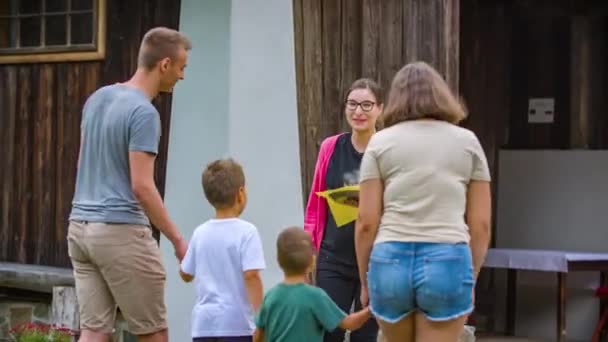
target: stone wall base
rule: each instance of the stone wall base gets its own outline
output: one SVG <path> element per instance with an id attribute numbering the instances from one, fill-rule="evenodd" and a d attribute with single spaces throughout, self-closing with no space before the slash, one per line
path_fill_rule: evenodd
<path id="1" fill-rule="evenodd" d="M 51 324 L 51 303 L 32 302 L 4 300 L 0 302 L 0 342 L 11 341 L 9 334 L 11 328 L 19 325 L 31 323 Z M 135 342 L 136 338 L 128 332 L 126 323 L 120 313 L 116 319 L 115 330 L 112 341 L 115 342 Z"/>

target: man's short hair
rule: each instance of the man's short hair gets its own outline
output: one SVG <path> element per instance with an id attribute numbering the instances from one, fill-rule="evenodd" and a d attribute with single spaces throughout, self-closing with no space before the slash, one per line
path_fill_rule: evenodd
<path id="1" fill-rule="evenodd" d="M 222 159 L 214 161 L 207 165 L 202 175 L 202 184 L 205 196 L 212 206 L 218 209 L 228 208 L 234 205 L 240 188 L 245 186 L 245 179 L 242 167 L 235 161 L 231 159 Z"/>
<path id="2" fill-rule="evenodd" d="M 313 259 L 313 249 L 311 236 L 300 227 L 289 227 L 282 231 L 277 238 L 277 251 L 278 263 L 286 275 L 298 275 L 305 274 Z"/>
<path id="3" fill-rule="evenodd" d="M 165 58 L 175 58 L 180 47 L 182 47 L 187 50 L 190 50 L 192 46 L 190 41 L 184 34 L 172 29 L 164 27 L 157 27 L 149 30 L 143 37 L 139 51 L 138 58 L 138 66 L 150 70 L 154 68 L 158 62 Z"/>

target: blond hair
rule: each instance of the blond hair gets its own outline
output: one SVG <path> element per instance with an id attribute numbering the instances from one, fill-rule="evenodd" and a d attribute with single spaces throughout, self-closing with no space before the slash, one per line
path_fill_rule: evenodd
<path id="1" fill-rule="evenodd" d="M 142 40 L 138 56 L 138 67 L 144 68 L 148 70 L 152 69 L 156 66 L 158 62 L 165 58 L 175 58 L 180 47 L 189 50 L 192 48 L 191 42 L 184 34 L 172 29 L 164 27 L 158 27 L 148 30 Z"/>
<path id="2" fill-rule="evenodd" d="M 404 121 L 428 118 L 440 120 L 456 124 L 463 120 L 466 116 L 464 104 L 456 98 L 445 81 L 434 68 L 424 62 L 414 62 L 406 65 L 398 71 L 393 79 L 382 121 L 385 128 Z"/>

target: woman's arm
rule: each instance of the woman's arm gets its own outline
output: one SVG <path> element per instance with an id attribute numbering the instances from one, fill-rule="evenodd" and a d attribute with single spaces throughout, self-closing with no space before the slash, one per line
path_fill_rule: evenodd
<path id="1" fill-rule="evenodd" d="M 470 246 L 472 254 L 475 277 L 476 278 L 480 271 L 485 259 L 489 245 L 491 236 L 491 196 L 490 183 L 486 181 L 480 181 L 472 180 L 469 184 L 467 194 L 466 220 L 468 225 L 471 238 L 470 242 Z"/>
<path id="2" fill-rule="evenodd" d="M 370 179 L 361 182 L 360 187 L 358 217 L 355 226 L 355 245 L 357 261 L 361 281 L 362 293 L 367 290 L 367 277 L 368 265 L 372 247 L 376 236 L 382 213 L 383 203 L 383 185 L 381 179 Z"/>
<path id="3" fill-rule="evenodd" d="M 317 247 L 319 244 L 317 240 L 317 235 L 319 210 L 319 202 L 321 201 L 320 197 L 315 192 L 325 189 L 321 189 L 321 171 L 322 157 L 321 152 L 317 159 L 311 189 L 304 216 L 304 229 L 311 237 L 312 244 L 316 252 L 318 252 Z M 306 281 L 309 284 L 314 285 L 316 282 L 315 276 L 316 272 L 316 260 L 307 274 Z"/>
<path id="4" fill-rule="evenodd" d="M 316 250 L 319 243 L 317 240 L 318 230 L 319 229 L 318 224 L 319 216 L 323 215 L 319 211 L 323 199 L 316 194 L 319 191 L 323 191 L 325 186 L 324 181 L 324 163 L 327 158 L 328 140 L 325 140 L 321 145 L 317 158 L 315 166 L 311 188 L 304 215 L 304 230 L 310 234 L 313 245 Z"/>

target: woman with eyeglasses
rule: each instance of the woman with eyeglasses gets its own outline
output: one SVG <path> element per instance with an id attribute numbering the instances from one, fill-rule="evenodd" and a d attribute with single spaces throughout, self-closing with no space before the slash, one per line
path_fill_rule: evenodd
<path id="1" fill-rule="evenodd" d="M 344 114 L 352 131 L 325 138 L 321 145 L 316 164 L 313 182 L 306 210 L 304 229 L 311 234 L 312 240 L 318 254 L 316 269 L 316 285 L 326 291 L 333 301 L 345 312 L 350 312 L 353 305 L 355 310 L 361 310 L 360 294 L 361 289 L 354 244 L 354 221 L 343 225 L 338 225 L 325 200 L 316 193 L 351 185 L 357 185 L 359 181 L 359 169 L 363 154 L 372 136 L 376 131 L 376 122 L 383 109 L 383 93 L 379 85 L 372 80 L 364 78 L 354 82 L 346 94 L 344 105 Z M 374 319 L 370 319 L 363 327 L 350 333 L 350 342 L 376 342 L 378 327 Z M 338 328 L 331 333 L 325 335 L 324 342 L 343 342 L 346 331 Z M 358 206 L 358 195 L 348 200 L 352 206 Z"/>

